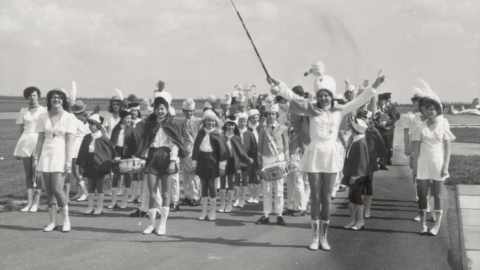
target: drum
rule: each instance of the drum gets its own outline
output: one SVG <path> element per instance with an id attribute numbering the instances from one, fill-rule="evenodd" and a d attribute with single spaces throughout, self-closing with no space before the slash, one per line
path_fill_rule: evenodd
<path id="1" fill-rule="evenodd" d="M 134 158 L 130 159 L 116 160 L 114 160 L 118 165 L 119 172 L 122 174 L 127 173 L 134 173 L 141 172 L 145 166 L 146 161 L 142 159 Z"/>
<path id="2" fill-rule="evenodd" d="M 265 166 L 263 169 L 258 172 L 258 174 L 261 180 L 270 181 L 276 181 L 285 177 L 289 174 L 290 170 L 290 169 L 287 162 L 286 161 L 282 161 L 269 165 Z"/>

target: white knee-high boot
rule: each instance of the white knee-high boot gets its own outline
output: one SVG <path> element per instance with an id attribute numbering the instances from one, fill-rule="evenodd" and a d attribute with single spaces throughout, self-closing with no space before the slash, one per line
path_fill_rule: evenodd
<path id="1" fill-rule="evenodd" d="M 321 220 L 321 224 L 320 222 L 321 228 L 321 233 L 320 244 L 322 249 L 328 251 L 331 249 L 328 243 L 327 238 L 327 234 L 329 226 L 329 220 L 325 221 L 326 220 Z"/>
<path id="2" fill-rule="evenodd" d="M 41 193 L 41 189 L 35 189 L 33 199 L 33 204 L 29 211 L 30 212 L 37 212 L 40 202 Z"/>
<path id="3" fill-rule="evenodd" d="M 157 210 L 156 208 L 151 208 L 153 209 L 149 209 L 149 217 L 150 223 L 148 227 L 143 231 L 143 234 L 147 235 L 152 233 L 154 231 L 155 227 L 156 218 Z M 114 192 L 113 194 L 115 194 Z"/>
<path id="4" fill-rule="evenodd" d="M 98 194 L 97 200 L 97 204 L 95 210 L 93 214 L 95 215 L 99 215 L 103 213 L 103 207 L 104 193 L 100 193 L 102 194 Z"/>
<path id="5" fill-rule="evenodd" d="M 24 212 L 28 212 L 32 206 L 33 203 L 34 189 L 27 189 L 27 205 L 19 211 Z"/>
<path id="6" fill-rule="evenodd" d="M 363 229 L 365 224 L 364 223 L 364 216 L 363 218 L 364 210 L 364 205 L 356 205 L 356 215 L 357 219 L 355 225 L 350 229 L 355 230 L 361 230 Z"/>
<path id="7" fill-rule="evenodd" d="M 217 220 L 216 219 L 216 198 L 209 198 L 210 204 L 210 211 L 208 215 L 208 219 L 211 221 Z"/>
<path id="8" fill-rule="evenodd" d="M 313 236 L 313 240 L 310 246 L 309 247 L 310 250 L 318 250 L 319 248 L 319 243 L 320 233 L 319 235 L 320 227 L 320 220 L 311 220 L 311 225 Z"/>
<path id="9" fill-rule="evenodd" d="M 202 210 L 201 214 L 199 218 L 199 220 L 205 220 L 207 216 L 208 206 L 208 197 L 202 197 L 201 202 Z"/>
<path id="10" fill-rule="evenodd" d="M 66 205 L 60 209 L 64 220 L 63 225 L 62 232 L 69 232 L 71 228 L 71 226 L 69 218 L 68 205 Z"/>
<path id="11" fill-rule="evenodd" d="M 236 186 L 234 188 L 235 198 L 235 202 L 233 203 L 233 207 L 238 207 L 240 202 L 239 200 L 240 196 L 240 187 Z"/>
<path id="12" fill-rule="evenodd" d="M 364 217 L 366 218 L 370 218 L 371 214 L 371 208 L 372 198 L 373 200 L 372 196 L 365 196 L 365 210 Z"/>
<path id="13" fill-rule="evenodd" d="M 111 203 L 108 207 L 108 209 L 112 209 L 117 207 L 117 188 L 112 188 L 112 199 Z"/>
<path id="14" fill-rule="evenodd" d="M 345 229 L 350 229 L 355 225 L 357 220 L 356 215 L 356 210 L 357 212 L 356 206 L 357 205 L 353 203 L 349 203 L 349 210 L 351 219 L 350 223 L 344 226 Z"/>
<path id="15" fill-rule="evenodd" d="M 122 195 L 122 204 L 120 208 L 124 209 L 127 208 L 128 196 L 131 190 L 131 188 L 125 188 L 125 189 Z"/>
<path id="16" fill-rule="evenodd" d="M 247 203 L 253 203 L 254 197 L 254 186 L 253 184 L 249 184 L 248 186 L 249 190 L 249 200 L 248 198 Z"/>
<path id="17" fill-rule="evenodd" d="M 220 193 L 221 205 L 218 211 L 218 212 L 223 213 L 225 210 L 226 204 L 225 202 L 226 198 L 226 194 L 225 190 L 220 190 Z"/>
<path id="18" fill-rule="evenodd" d="M 428 233 L 428 228 L 426 222 L 427 213 L 426 209 L 421 209 L 419 213 L 420 215 L 420 219 L 422 226 L 422 232 L 421 230 L 420 234 L 423 235 Z"/>
<path id="19" fill-rule="evenodd" d="M 81 189 L 82 194 L 81 195 L 77 200 L 78 201 L 85 201 L 87 199 L 88 191 L 84 180 L 82 180 L 78 182 L 78 184 Z"/>
<path id="20" fill-rule="evenodd" d="M 56 205 L 49 205 L 51 206 L 47 209 L 49 214 L 50 222 L 44 230 L 44 232 L 50 232 L 56 229 L 57 229 L 57 225 L 56 220 L 57 209 Z"/>
<path id="21" fill-rule="evenodd" d="M 166 224 L 168 216 L 170 209 L 170 207 L 166 207 L 162 206 L 161 209 L 161 213 L 160 211 L 161 216 L 159 224 L 157 230 L 157 235 L 158 235 L 162 236 L 166 234 Z"/>
<path id="22" fill-rule="evenodd" d="M 93 213 L 94 211 L 94 199 L 95 195 L 96 194 L 92 193 L 88 195 L 88 206 L 84 213 L 85 215 L 89 215 Z"/>
<path id="23" fill-rule="evenodd" d="M 245 199 L 247 191 L 247 187 L 242 186 L 242 187 L 238 188 L 240 189 L 240 196 L 239 194 L 240 198 L 239 207 L 242 208 L 244 207 L 245 203 Z"/>
<path id="24" fill-rule="evenodd" d="M 230 213 L 232 210 L 232 203 L 233 199 L 234 191 L 230 190 L 228 190 L 227 199 L 227 205 L 225 211 L 226 213 Z"/>
<path id="25" fill-rule="evenodd" d="M 440 228 L 442 216 L 443 214 L 443 210 L 434 210 L 432 211 L 435 217 L 435 223 L 433 227 L 429 231 L 429 235 L 434 236 L 436 236 L 437 235 Z"/>

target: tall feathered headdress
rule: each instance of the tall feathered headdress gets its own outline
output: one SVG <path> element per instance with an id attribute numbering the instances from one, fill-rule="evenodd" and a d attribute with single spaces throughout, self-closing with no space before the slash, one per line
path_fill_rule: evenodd
<path id="1" fill-rule="evenodd" d="M 77 96 L 77 90 L 75 81 L 72 81 L 71 92 L 70 96 L 69 97 L 69 102 L 72 107 L 75 103 Z"/>
<path id="2" fill-rule="evenodd" d="M 123 94 L 119 89 L 115 88 L 114 88 L 116 92 L 117 92 L 120 99 L 123 100 L 124 98 Z"/>

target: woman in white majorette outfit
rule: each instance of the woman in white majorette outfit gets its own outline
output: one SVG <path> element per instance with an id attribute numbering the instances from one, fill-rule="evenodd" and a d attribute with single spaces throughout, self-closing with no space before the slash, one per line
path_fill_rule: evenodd
<path id="1" fill-rule="evenodd" d="M 73 146 L 77 129 L 77 120 L 73 114 L 71 114 L 66 92 L 62 89 L 53 89 L 47 93 L 47 107 L 48 111 L 40 116 L 37 122 L 35 130 L 39 134 L 34 163 L 37 171 L 42 171 L 45 184 L 47 190 L 48 210 L 50 218 L 50 222 L 44 230 L 45 232 L 49 232 L 57 228 L 56 219 L 56 205 L 59 205 L 64 220 L 62 232 L 66 232 L 70 231 L 70 222 L 68 214 L 68 199 L 63 189 L 66 175 L 72 169 Z"/>
<path id="2" fill-rule="evenodd" d="M 449 124 L 447 119 L 443 117 L 443 110 L 440 100 L 425 82 L 421 81 L 429 91 L 431 95 L 419 99 L 419 105 L 421 112 L 428 118 L 418 126 L 414 132 L 413 140 L 415 145 L 414 155 L 413 174 L 416 178 L 417 182 L 417 191 L 419 198 L 419 206 L 422 225 L 422 230 L 420 234 L 428 234 L 433 236 L 437 235 L 440 226 L 443 213 L 442 206 L 442 195 L 443 183 L 449 176 L 448 172 L 450 157 L 450 141 L 454 140 L 455 136 L 451 133 Z M 434 199 L 434 208 L 433 213 L 435 225 L 429 231 L 426 224 L 427 197 L 430 181 L 432 181 L 431 190 L 431 194 Z"/>
<path id="3" fill-rule="evenodd" d="M 37 212 L 41 193 L 41 178 L 36 176 L 33 166 L 33 158 L 38 139 L 38 133 L 35 132 L 36 123 L 40 115 L 47 111 L 45 107 L 39 105 L 38 99 L 40 98 L 41 94 L 40 90 L 36 87 L 33 86 L 25 88 L 24 92 L 24 97 L 29 100 L 29 106 L 21 109 L 17 118 L 16 124 L 20 125 L 20 133 L 21 135 L 15 149 L 14 154 L 17 158 L 22 159 L 26 175 L 27 194 L 28 204 L 22 209 L 19 211 L 26 212 Z"/>
<path id="4" fill-rule="evenodd" d="M 318 62 L 311 67 L 310 72 L 316 75 L 314 83 L 314 90 L 317 101 L 315 104 L 297 95 L 283 83 L 272 80 L 268 83 L 275 83 L 275 85 L 271 90 L 272 94 L 278 94 L 290 101 L 290 114 L 304 115 L 309 117 L 310 142 L 300 162 L 300 166 L 299 171 L 307 172 L 310 184 L 312 201 L 311 206 L 311 224 L 313 232 L 313 241 L 309 248 L 312 250 L 318 250 L 320 243 L 322 250 L 331 250 L 327 240 L 327 233 L 329 225 L 331 196 L 336 177 L 340 167 L 338 155 L 340 151 L 336 142 L 338 136 L 339 126 L 343 116 L 358 108 L 368 102 L 372 97 L 376 95 L 376 88 L 384 81 L 384 77 L 379 75 L 376 81 L 371 88 L 367 88 L 363 93 L 351 102 L 347 103 L 342 109 L 333 109 L 333 100 L 336 93 L 336 83 L 333 78 L 324 74 L 324 66 L 322 62 Z M 321 228 L 321 238 L 319 232 L 319 228 Z"/>

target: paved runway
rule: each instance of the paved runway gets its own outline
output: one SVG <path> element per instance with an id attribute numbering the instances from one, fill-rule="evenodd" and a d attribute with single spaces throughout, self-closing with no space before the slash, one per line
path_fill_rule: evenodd
<path id="1" fill-rule="evenodd" d="M 444 198 L 444 217 L 438 237 L 419 236 L 421 225 L 412 220 L 418 210 L 414 201 L 414 189 L 408 167 L 402 164 L 401 133 L 396 132 L 394 166 L 390 166 L 390 171 L 376 173 L 374 181 L 374 196 L 371 219 L 366 220 L 366 229 L 358 232 L 342 229 L 349 220 L 348 211 L 345 205 L 345 193 L 340 193 L 332 207 L 331 227 L 328 234 L 328 240 L 332 248 L 331 252 L 307 250 L 311 240 L 310 217 L 285 217 L 288 226 L 268 225 L 254 225 L 255 221 L 261 216 L 261 205 L 250 205 L 228 214 L 217 214 L 217 220 L 213 222 L 197 220 L 201 207 L 184 207 L 181 212 L 170 214 L 167 224 L 167 235 L 162 237 L 154 235 L 145 236 L 141 233 L 148 223 L 148 219 L 141 219 L 142 225 L 138 225 L 139 219 L 127 217 L 134 207 L 124 210 L 106 211 L 101 217 L 82 215 L 87 203 L 73 202 L 71 208 L 72 231 L 68 233 L 54 232 L 44 234 L 42 230 L 49 220 L 43 204 L 39 213 L 8 212 L 0 214 L 0 269 L 215 269 L 430 269 L 459 269 L 461 261 L 459 242 L 457 210 L 454 191 L 447 188 Z M 105 197 L 108 206 L 110 197 Z M 429 228 L 434 223 L 428 222 Z"/>

